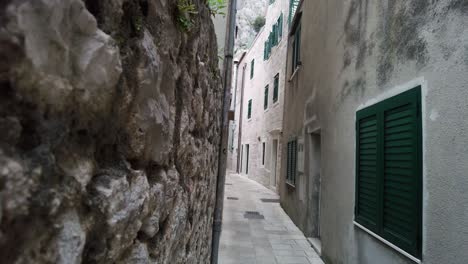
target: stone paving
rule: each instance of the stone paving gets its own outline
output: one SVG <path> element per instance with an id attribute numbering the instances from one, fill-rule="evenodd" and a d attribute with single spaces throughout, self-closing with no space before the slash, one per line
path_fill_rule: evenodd
<path id="1" fill-rule="evenodd" d="M 221 237 L 219 259 L 219 264 L 287 264 L 291 263 L 306 264 L 323 264 L 323 262 L 310 245 L 304 235 L 295 225 L 283 210 L 276 200 L 280 198 L 272 191 L 253 181 L 233 173 L 227 173 L 222 232 Z M 263 198 L 272 199 L 262 203 Z"/>

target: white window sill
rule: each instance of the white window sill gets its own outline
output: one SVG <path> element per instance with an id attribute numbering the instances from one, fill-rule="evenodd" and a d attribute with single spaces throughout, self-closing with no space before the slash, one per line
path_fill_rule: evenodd
<path id="1" fill-rule="evenodd" d="M 371 231 L 355 221 L 353 221 L 353 224 L 362 230 L 366 232 L 380 241 L 398 252 L 403 255 L 410 259 L 416 263 L 420 264 L 422 263 L 421 260 L 420 260 L 408 253 L 398 247 L 390 242 Z"/>
<path id="2" fill-rule="evenodd" d="M 291 82 L 295 77 L 298 73 L 301 68 L 300 64 L 299 66 L 296 67 L 293 73 L 289 79 L 289 82 Z"/>
<path id="3" fill-rule="evenodd" d="M 286 185 L 292 187 L 292 188 L 296 188 L 296 186 L 292 183 L 288 181 L 286 181 Z"/>
<path id="4" fill-rule="evenodd" d="M 277 101 L 273 103 L 272 108 L 277 107 L 279 104 L 279 100 L 277 100 Z"/>

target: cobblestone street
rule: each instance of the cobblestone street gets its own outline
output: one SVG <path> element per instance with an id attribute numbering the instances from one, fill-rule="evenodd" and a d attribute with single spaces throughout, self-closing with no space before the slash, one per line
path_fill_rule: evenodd
<path id="1" fill-rule="evenodd" d="M 261 264 L 282 264 L 290 263 L 323 264 L 321 259 L 310 245 L 303 233 L 297 228 L 281 207 L 278 201 L 279 197 L 274 192 L 251 180 L 236 174 L 228 173 L 226 181 L 225 203 L 224 207 L 223 224 L 219 261 L 222 264 L 248 264 L 252 263 Z"/>

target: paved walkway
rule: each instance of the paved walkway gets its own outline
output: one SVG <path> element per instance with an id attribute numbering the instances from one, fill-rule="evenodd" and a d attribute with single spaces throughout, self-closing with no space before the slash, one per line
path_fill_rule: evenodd
<path id="1" fill-rule="evenodd" d="M 255 182 L 237 174 L 227 173 L 225 199 L 224 204 L 223 227 L 221 236 L 219 264 L 284 264 L 289 263 L 324 264 L 308 242 L 303 234 L 294 224 L 283 210 L 278 201 L 279 197 L 272 191 Z"/>

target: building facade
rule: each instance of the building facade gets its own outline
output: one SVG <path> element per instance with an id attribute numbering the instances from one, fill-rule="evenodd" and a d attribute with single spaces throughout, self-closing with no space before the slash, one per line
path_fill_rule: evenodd
<path id="1" fill-rule="evenodd" d="M 279 187 L 282 206 L 306 235 L 320 241 L 322 257 L 326 263 L 339 264 L 442 263 L 463 264 L 468 260 L 468 217 L 467 171 L 468 149 L 467 145 L 468 117 L 468 5 L 466 1 L 401 1 L 357 1 L 323 0 L 317 1 L 302 1 L 291 23 L 289 31 L 281 161 L 281 174 Z"/>
<path id="2" fill-rule="evenodd" d="M 235 81 L 234 103 L 236 107 L 234 137 L 232 141 L 232 153 L 229 157 L 230 168 L 268 187 L 276 190 L 280 169 L 282 120 L 284 87 L 285 79 L 287 40 L 287 19 L 288 1 L 283 0 L 269 1 L 265 20 L 265 24 L 258 34 L 249 50 L 238 60 Z"/>

